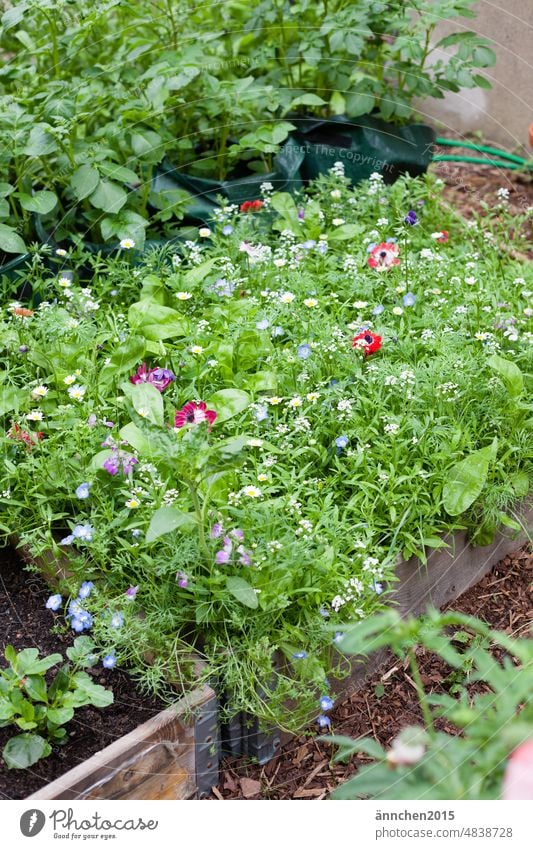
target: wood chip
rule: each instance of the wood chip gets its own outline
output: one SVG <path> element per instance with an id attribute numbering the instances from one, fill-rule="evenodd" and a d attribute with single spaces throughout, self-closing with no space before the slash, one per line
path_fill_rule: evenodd
<path id="1" fill-rule="evenodd" d="M 262 787 L 261 782 L 257 780 L 244 777 L 240 779 L 240 785 L 244 798 L 250 799 L 260 795 Z"/>
<path id="2" fill-rule="evenodd" d="M 326 792 L 323 788 L 300 788 L 294 792 L 292 799 L 305 798 L 316 798 L 320 797 L 325 798 Z"/>

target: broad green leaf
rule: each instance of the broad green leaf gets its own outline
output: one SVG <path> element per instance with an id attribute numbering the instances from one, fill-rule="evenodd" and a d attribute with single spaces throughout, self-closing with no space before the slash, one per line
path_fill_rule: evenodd
<path id="1" fill-rule="evenodd" d="M 27 248 L 25 242 L 18 234 L 15 229 L 5 224 L 0 224 L 0 251 L 5 253 L 22 254 L 27 253 Z"/>
<path id="2" fill-rule="evenodd" d="M 183 278 L 183 282 L 189 286 L 193 286 L 202 282 L 215 266 L 217 259 L 215 258 L 210 258 L 199 265 L 192 268 L 186 272 Z"/>
<path id="3" fill-rule="evenodd" d="M 161 426 L 164 424 L 164 410 L 162 394 L 152 385 L 148 383 L 140 383 L 131 387 L 130 394 L 131 400 L 134 408 L 138 414 L 152 423 Z"/>
<path id="4" fill-rule="evenodd" d="M 277 373 L 271 371 L 260 371 L 247 377 L 244 385 L 253 392 L 264 391 L 276 391 L 278 383 Z"/>
<path id="5" fill-rule="evenodd" d="M 495 439 L 491 445 L 476 451 L 454 465 L 448 472 L 448 478 L 443 490 L 443 504 L 447 513 L 452 516 L 459 515 L 468 509 L 480 495 L 487 478 L 490 463 L 495 459 L 497 451 L 497 440 Z"/>
<path id="6" fill-rule="evenodd" d="M 140 333 L 148 340 L 155 341 L 187 335 L 189 331 L 189 322 L 180 312 L 147 299 L 132 304 L 128 313 L 129 322 L 135 332 Z"/>
<path id="7" fill-rule="evenodd" d="M 227 590 L 243 605 L 251 609 L 257 609 L 258 605 L 258 598 L 255 589 L 245 580 L 237 576 L 227 577 L 226 584 Z"/>
<path id="8" fill-rule="evenodd" d="M 145 341 L 141 336 L 131 335 L 113 351 L 110 357 L 109 363 L 104 366 L 101 372 L 101 380 L 106 383 L 111 379 L 126 371 L 133 371 L 137 365 L 141 362 L 145 352 Z"/>
<path id="9" fill-rule="evenodd" d="M 273 195 L 271 201 L 271 207 L 277 212 L 285 218 L 297 221 L 298 219 L 298 212 L 293 196 L 286 192 L 280 192 Z"/>
<path id="10" fill-rule="evenodd" d="M 32 195 L 22 193 L 18 193 L 18 197 L 21 205 L 24 209 L 41 215 L 45 215 L 52 211 L 57 206 L 57 197 L 55 193 L 50 191 L 39 191 Z"/>
<path id="11" fill-rule="evenodd" d="M 511 397 L 515 398 L 521 395 L 523 390 L 524 384 L 523 375 L 519 367 L 514 363 L 498 355 L 494 354 L 487 360 L 487 364 L 495 371 L 502 380 L 508 390 Z"/>
<path id="12" fill-rule="evenodd" d="M 55 725 L 64 725 L 72 719 L 74 715 L 74 709 L 71 707 L 60 707 L 58 708 L 51 708 L 47 710 L 47 717 L 49 721 Z"/>
<path id="13" fill-rule="evenodd" d="M 90 202 L 96 208 L 111 214 L 117 214 L 127 202 L 127 193 L 123 187 L 108 180 L 101 180 L 96 189 L 90 196 Z"/>
<path id="14" fill-rule="evenodd" d="M 353 224 L 344 224 L 346 225 L 341 225 L 328 232 L 328 236 L 331 241 L 343 241 L 353 239 L 359 234 L 361 229 L 359 225 Z"/>
<path id="15" fill-rule="evenodd" d="M 222 389 L 212 395 L 207 403 L 208 409 L 214 409 L 217 413 L 217 418 L 214 425 L 219 424 L 231 418 L 248 407 L 251 402 L 251 396 L 242 390 L 236 389 Z"/>
<path id="16" fill-rule="evenodd" d="M 151 456 L 152 452 L 149 437 L 133 423 L 129 423 L 122 428 L 119 433 L 122 440 L 127 441 L 128 445 L 135 449 L 140 454 L 144 457 Z"/>
<path id="17" fill-rule="evenodd" d="M 530 487 L 530 483 L 528 474 L 522 470 L 510 476 L 510 482 L 516 495 L 519 497 L 524 497 L 528 494 Z"/>
<path id="18" fill-rule="evenodd" d="M 26 769 L 51 753 L 51 746 L 45 739 L 38 735 L 34 734 L 24 733 L 11 738 L 7 743 L 3 751 L 3 758 L 8 769 Z"/>
<path id="19" fill-rule="evenodd" d="M 26 677 L 24 685 L 25 690 L 31 699 L 35 701 L 47 701 L 47 689 L 45 680 L 42 675 L 30 675 Z"/>
<path id="20" fill-rule="evenodd" d="M 174 507 L 170 506 L 163 506 L 156 511 L 152 517 L 145 539 L 148 544 L 164 535 L 180 528 L 191 529 L 196 523 L 196 515 L 185 513 Z"/>
<path id="21" fill-rule="evenodd" d="M 11 194 L 16 188 L 11 184 L 6 182 L 0 182 L 0 198 L 4 198 Z"/>
<path id="22" fill-rule="evenodd" d="M 292 100 L 290 105 L 290 109 L 297 108 L 295 107 L 305 105 L 310 106 L 320 106 L 325 105 L 326 102 L 319 96 L 310 92 L 299 96 Z"/>
<path id="23" fill-rule="evenodd" d="M 89 704 L 99 707 L 105 707 L 113 703 L 114 699 L 112 691 L 107 689 L 101 685 L 95 683 L 93 679 L 84 671 L 79 671 L 72 676 L 72 681 L 75 686 L 74 697 L 74 706 L 79 706 Z"/>
<path id="24" fill-rule="evenodd" d="M 9 412 L 14 411 L 18 411 L 21 404 L 23 404 L 27 397 L 27 393 L 26 390 L 11 386 L 5 386 L 0 389 L 0 415 L 4 415 Z"/>
<path id="25" fill-rule="evenodd" d="M 71 175 L 70 184 L 76 198 L 80 201 L 92 194 L 96 189 L 100 180 L 99 172 L 96 168 L 88 164 L 83 164 Z"/>
<path id="26" fill-rule="evenodd" d="M 26 648 L 19 652 L 17 656 L 17 663 L 19 671 L 25 675 L 30 675 L 45 672 L 53 666 L 61 663 L 63 659 L 61 654 L 55 653 L 44 658 L 39 658 L 39 654 L 38 649 L 30 648 Z"/>
<path id="27" fill-rule="evenodd" d="M 27 156 L 45 156 L 57 150 L 57 143 L 54 135 L 50 132 L 51 126 L 45 123 L 38 123 L 31 130 L 28 142 L 23 151 Z"/>

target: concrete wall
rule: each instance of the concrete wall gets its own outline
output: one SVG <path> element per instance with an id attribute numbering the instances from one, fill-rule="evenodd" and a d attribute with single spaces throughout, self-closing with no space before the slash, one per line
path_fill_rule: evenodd
<path id="1" fill-rule="evenodd" d="M 490 39 L 498 60 L 494 67 L 480 71 L 492 82 L 493 90 L 475 89 L 466 89 L 457 94 L 451 92 L 442 100 L 427 100 L 418 104 L 418 109 L 425 119 L 458 135 L 468 131 L 481 129 L 486 139 L 510 149 L 523 145 L 530 155 L 532 151 L 528 144 L 528 128 L 533 122 L 533 0 L 480 0 L 473 6 L 478 16 L 474 19 L 458 19 L 442 22 L 438 29 L 436 40 L 451 32 L 461 30 L 472 30 Z"/>

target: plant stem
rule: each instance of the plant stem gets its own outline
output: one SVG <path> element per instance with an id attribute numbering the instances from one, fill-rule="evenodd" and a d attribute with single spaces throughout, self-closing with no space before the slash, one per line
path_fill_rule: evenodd
<path id="1" fill-rule="evenodd" d="M 427 701 L 423 683 L 421 679 L 420 672 L 413 648 L 407 650 L 413 680 L 427 732 L 431 737 L 435 737 L 435 730 L 433 726 L 433 718 Z"/>

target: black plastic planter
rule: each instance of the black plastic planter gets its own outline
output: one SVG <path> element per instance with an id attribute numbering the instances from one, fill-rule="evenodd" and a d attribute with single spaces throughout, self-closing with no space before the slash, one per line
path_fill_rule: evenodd
<path id="1" fill-rule="evenodd" d="M 274 191 L 294 191 L 302 186 L 300 170 L 304 157 L 304 152 L 299 143 L 289 139 L 282 147 L 274 161 L 274 171 L 261 173 L 251 172 L 246 176 L 221 181 L 193 176 L 166 161 L 160 170 L 160 177 L 164 177 L 167 189 L 173 184 L 175 188 L 187 189 L 194 197 L 194 202 L 187 214 L 192 215 L 196 207 L 200 214 L 209 216 L 218 205 L 217 196 L 223 196 L 231 203 L 239 204 L 261 198 L 260 185 L 266 182 L 272 183 Z"/>
<path id="2" fill-rule="evenodd" d="M 343 116 L 325 120 L 310 118 L 304 119 L 290 118 L 299 127 L 292 137 L 301 148 L 303 155 L 301 170 L 302 177 L 307 182 L 330 170 L 336 161 L 344 163 L 345 173 L 354 185 L 366 179 L 374 172 L 382 174 L 385 183 L 393 183 L 400 174 L 420 175 L 424 173 L 431 162 L 435 133 L 431 127 L 421 124 L 415 124 L 399 127 L 370 116 L 364 116 L 351 120 Z"/>

